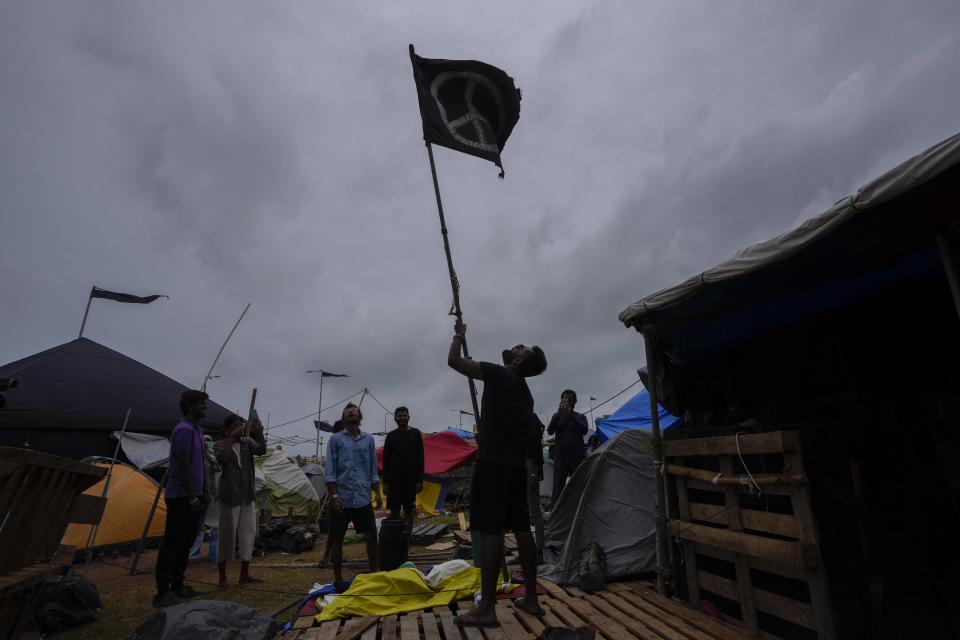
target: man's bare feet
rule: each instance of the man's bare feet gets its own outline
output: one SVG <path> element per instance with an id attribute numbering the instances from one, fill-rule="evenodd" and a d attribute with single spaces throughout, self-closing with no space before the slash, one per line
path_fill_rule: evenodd
<path id="1" fill-rule="evenodd" d="M 491 608 L 487 611 L 483 611 L 479 609 L 475 609 L 459 615 L 455 617 L 454 621 L 458 626 L 465 627 L 478 627 L 489 628 L 501 626 L 497 618 L 495 609 Z"/>
<path id="2" fill-rule="evenodd" d="M 535 599 L 531 601 L 525 598 L 514 601 L 514 607 L 536 617 L 541 617 L 545 615 L 545 611 Z"/>

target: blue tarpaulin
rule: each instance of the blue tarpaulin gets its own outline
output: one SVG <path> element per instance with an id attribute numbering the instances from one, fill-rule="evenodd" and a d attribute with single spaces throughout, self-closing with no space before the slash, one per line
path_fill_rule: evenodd
<path id="1" fill-rule="evenodd" d="M 608 417 L 595 420 L 600 442 L 604 442 L 619 433 L 629 429 L 651 429 L 650 399 L 647 389 L 642 389 L 639 393 L 622 405 L 618 410 Z M 680 418 L 676 417 L 660 406 L 659 411 L 659 425 L 661 430 L 668 428 L 680 422 Z"/>

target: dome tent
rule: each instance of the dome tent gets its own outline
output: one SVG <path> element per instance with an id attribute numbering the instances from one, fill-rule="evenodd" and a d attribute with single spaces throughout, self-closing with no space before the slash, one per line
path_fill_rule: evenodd
<path id="1" fill-rule="evenodd" d="M 158 483 L 148 476 L 135 468 L 119 462 L 113 466 L 106 505 L 95 538 L 92 543 L 93 547 L 110 547 L 139 541 L 146 523 L 157 491 Z M 86 547 L 92 526 L 70 523 L 65 532 L 61 543 L 81 549 Z M 147 535 L 147 539 L 160 539 L 163 535 L 166 518 L 166 503 L 161 496 Z M 102 496 L 106 478 L 82 492 L 87 495 Z M 109 468 L 109 463 L 96 462 L 97 467 Z"/>
<path id="2" fill-rule="evenodd" d="M 299 466 L 288 458 L 282 451 L 270 450 L 264 455 L 254 457 L 256 468 L 263 476 L 268 493 L 261 507 L 276 517 L 284 516 L 291 512 L 295 516 L 312 518 L 320 513 L 320 498 L 309 478 Z"/>
<path id="3" fill-rule="evenodd" d="M 650 434 L 644 430 L 631 429 L 614 436 L 587 457 L 580 465 L 564 489 L 545 527 L 545 549 L 546 565 L 540 568 L 539 575 L 559 584 L 575 584 L 578 580 L 579 553 L 589 542 L 596 542 L 605 550 L 607 579 L 635 575 L 652 571 L 655 563 L 655 522 L 656 488 L 652 457 L 648 454 Z"/>

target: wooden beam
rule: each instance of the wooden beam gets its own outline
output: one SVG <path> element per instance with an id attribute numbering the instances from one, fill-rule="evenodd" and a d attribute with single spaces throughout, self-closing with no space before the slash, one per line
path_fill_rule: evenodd
<path id="1" fill-rule="evenodd" d="M 358 618 L 355 618 L 348 621 L 336 636 L 334 640 L 356 640 L 362 636 L 369 628 L 376 625 L 379 620 L 379 616 L 373 615 L 369 615 Z"/>
<path id="2" fill-rule="evenodd" d="M 740 507 L 740 520 L 744 529 L 760 531 L 786 537 L 799 538 L 799 528 L 793 515 L 766 512 Z M 721 524 L 725 524 L 724 506 L 701 503 L 689 502 L 689 519 Z M 684 514 L 680 513 L 682 520 Z"/>
<path id="3" fill-rule="evenodd" d="M 755 535 L 680 521 L 673 518 L 670 522 L 671 534 L 680 539 L 702 544 L 745 555 L 770 560 L 793 567 L 804 568 L 817 566 L 820 562 L 819 547 L 813 544 L 776 540 Z"/>
<path id="4" fill-rule="evenodd" d="M 817 629 L 812 605 L 774 593 L 754 587 L 753 591 L 756 607 L 759 610 L 808 629 Z M 736 582 L 720 576 L 701 571 L 699 576 L 702 588 L 734 601 L 740 602 L 740 590 Z"/>
<path id="5" fill-rule="evenodd" d="M 107 502 L 107 498 L 99 496 L 80 493 L 75 498 L 68 515 L 66 521 L 70 523 L 85 525 L 99 525 Z"/>
<path id="6" fill-rule="evenodd" d="M 664 465 L 665 473 L 710 483 L 716 485 L 723 485 L 748 486 L 755 482 L 758 486 L 775 485 L 801 484 L 806 483 L 807 479 L 804 475 L 796 474 L 754 474 L 752 479 L 746 474 L 740 475 L 723 473 L 719 474 L 712 471 L 668 463 Z"/>
<path id="7" fill-rule="evenodd" d="M 662 442 L 664 457 L 734 455 L 738 454 L 738 443 L 740 455 L 752 455 L 772 453 L 779 453 L 796 450 L 799 446 L 799 437 L 795 431 L 776 431 L 756 434 L 743 434 L 739 436 L 726 436 L 672 440 L 666 440 Z"/>

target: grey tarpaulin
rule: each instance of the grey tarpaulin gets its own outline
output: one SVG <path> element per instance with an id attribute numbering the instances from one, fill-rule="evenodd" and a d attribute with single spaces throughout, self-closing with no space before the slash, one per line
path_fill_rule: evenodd
<path id="1" fill-rule="evenodd" d="M 324 478 L 324 467 L 315 463 L 311 463 L 302 467 L 302 471 L 306 474 L 311 483 L 315 488 L 320 499 L 322 500 L 326 494 L 326 486 Z"/>
<path id="2" fill-rule="evenodd" d="M 259 611 L 237 603 L 222 601 L 196 600 L 168 607 L 151 617 L 131 634 L 130 640 L 265 640 L 275 633 L 275 623 L 271 617 Z"/>
<path id="3" fill-rule="evenodd" d="M 545 534 L 545 558 L 548 564 L 540 567 L 539 576 L 560 584 L 577 583 L 579 552 L 590 542 L 596 542 L 606 551 L 607 579 L 653 571 L 655 564 L 655 513 L 656 491 L 652 457 L 645 452 L 649 447 L 650 433 L 643 430 L 628 430 L 610 439 L 583 461 L 566 486 L 546 525 Z"/>
<path id="4" fill-rule="evenodd" d="M 877 218 L 874 210 L 921 186 L 960 164 L 960 133 L 946 139 L 904 162 L 865 185 L 853 195 L 843 199 L 823 213 L 806 221 L 796 228 L 776 237 L 747 247 L 728 260 L 676 285 L 652 294 L 630 305 L 619 314 L 618 318 L 628 326 L 641 327 L 651 319 L 683 317 L 702 315 L 708 303 L 696 304 L 697 299 L 706 299 L 710 289 L 718 289 L 725 283 L 768 270 L 819 243 L 856 219 L 863 218 L 868 220 Z M 916 208 L 905 207 L 898 217 L 916 221 L 915 226 L 922 229 Z M 856 252 L 863 249 L 859 246 L 855 246 Z"/>

